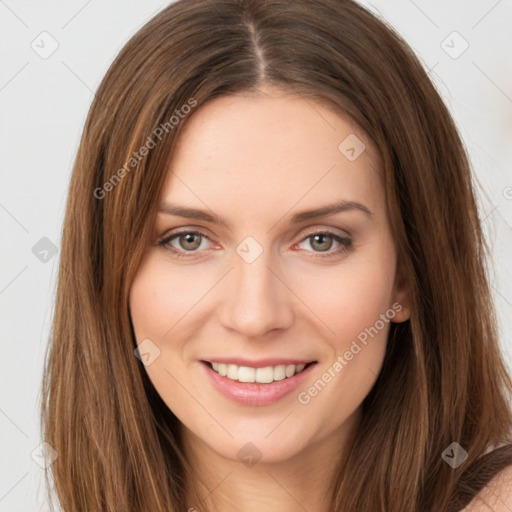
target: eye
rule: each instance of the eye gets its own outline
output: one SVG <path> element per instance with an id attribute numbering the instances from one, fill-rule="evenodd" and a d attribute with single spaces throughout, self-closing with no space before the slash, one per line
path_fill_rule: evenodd
<path id="1" fill-rule="evenodd" d="M 179 257 L 187 257 L 194 256 L 200 249 L 204 249 L 203 242 L 206 240 L 211 241 L 207 236 L 200 232 L 194 231 L 184 231 L 172 234 L 159 241 L 157 245 L 162 246 L 178 256 Z M 174 241 L 177 245 L 172 245 Z"/>
<path id="2" fill-rule="evenodd" d="M 349 238 L 341 236 L 328 230 L 319 231 L 308 234 L 297 246 L 299 246 L 307 241 L 312 249 L 314 253 L 327 253 L 325 254 L 319 254 L 320 257 L 328 257 L 338 255 L 347 252 L 351 248 L 352 240 Z M 337 244 L 337 247 L 333 250 L 330 249 Z"/>
<path id="3" fill-rule="evenodd" d="M 202 242 L 211 242 L 211 239 L 204 234 L 198 231 L 180 231 L 182 232 L 173 233 L 159 241 L 158 245 L 163 247 L 168 250 L 179 258 L 185 258 L 197 256 L 201 251 L 207 248 Z M 308 241 L 313 251 L 305 251 L 314 253 L 314 257 L 331 257 L 348 252 L 352 244 L 352 239 L 341 236 L 328 230 L 324 230 L 310 233 L 295 246 L 299 246 Z M 335 247 L 332 251 L 333 245 Z"/>

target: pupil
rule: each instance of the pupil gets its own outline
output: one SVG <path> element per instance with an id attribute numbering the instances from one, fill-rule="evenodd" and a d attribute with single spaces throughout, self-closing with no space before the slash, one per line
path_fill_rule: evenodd
<path id="1" fill-rule="evenodd" d="M 325 251 L 329 249 L 332 245 L 332 240 L 330 236 L 328 235 L 321 234 L 319 235 L 314 235 L 314 243 L 316 243 L 319 239 L 320 241 L 320 246 L 324 245 L 323 247 L 319 247 L 320 252 L 321 251 Z M 329 239 L 330 241 L 331 242 L 327 244 L 327 247 L 325 247 L 325 239 Z"/>
<path id="2" fill-rule="evenodd" d="M 198 235 L 193 233 L 188 233 L 190 234 L 182 235 L 181 238 L 184 242 L 185 245 L 181 244 L 184 249 L 189 249 L 187 250 L 196 249 L 200 244 L 199 237 Z M 197 239 L 195 243 L 194 244 L 193 240 L 195 236 Z M 192 247 L 186 245 L 190 243 L 191 245 L 192 243 Z"/>

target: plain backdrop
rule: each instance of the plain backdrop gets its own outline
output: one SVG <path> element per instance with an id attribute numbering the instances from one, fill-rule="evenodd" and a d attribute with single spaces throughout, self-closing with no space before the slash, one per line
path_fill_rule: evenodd
<path id="1" fill-rule="evenodd" d="M 112 60 L 127 41 L 147 20 L 168 4 L 160 0 L 128 1 L 71 0 L 57 1 L 0 0 L 0 145 L 1 151 L 0 224 L 1 228 L 0 301 L 2 354 L 0 361 L 0 512 L 31 512 L 48 510 L 38 456 L 40 440 L 39 422 L 40 380 L 52 315 L 63 214 L 72 165 L 87 112 L 97 87 Z M 459 0 L 450 2 L 426 0 L 374 0 L 361 2 L 396 28 L 417 53 L 453 115 L 469 151 L 473 168 L 480 184 L 479 193 L 483 221 L 493 253 L 493 286 L 500 323 L 501 343 L 510 369 L 512 358 L 512 65 L 512 2 L 508 0 Z"/>

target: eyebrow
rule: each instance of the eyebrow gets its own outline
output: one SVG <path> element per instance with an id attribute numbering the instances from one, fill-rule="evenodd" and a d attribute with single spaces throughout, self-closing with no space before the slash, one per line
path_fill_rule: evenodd
<path id="1" fill-rule="evenodd" d="M 308 220 L 335 214 L 340 212 L 355 211 L 359 211 L 370 217 L 374 216 L 373 212 L 360 202 L 343 200 L 339 202 L 321 207 L 300 212 L 293 215 L 290 221 L 293 225 Z M 202 220 L 223 226 L 230 229 L 229 223 L 225 219 L 210 211 L 203 210 L 185 207 L 165 202 L 160 205 L 159 212 L 162 213 L 192 219 Z"/>

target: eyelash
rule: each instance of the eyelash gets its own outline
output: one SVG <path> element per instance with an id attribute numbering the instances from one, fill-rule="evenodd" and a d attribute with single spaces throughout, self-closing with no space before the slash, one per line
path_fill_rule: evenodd
<path id="1" fill-rule="evenodd" d="M 317 235 L 328 235 L 341 245 L 336 250 L 329 249 L 325 252 L 315 251 L 306 251 L 317 253 L 314 257 L 327 258 L 333 257 L 348 252 L 352 246 L 352 240 L 349 238 L 343 237 L 329 230 L 322 230 L 309 233 L 298 243 L 301 243 Z M 176 232 L 169 235 L 159 241 L 157 245 L 166 249 L 179 258 L 183 258 L 183 259 L 195 257 L 199 251 L 195 250 L 191 251 L 186 251 L 177 249 L 169 244 L 174 239 L 182 235 L 194 234 L 211 241 L 209 237 L 198 231 L 185 231 Z"/>

